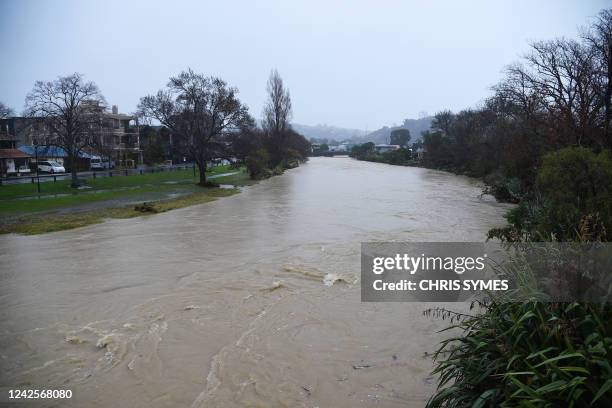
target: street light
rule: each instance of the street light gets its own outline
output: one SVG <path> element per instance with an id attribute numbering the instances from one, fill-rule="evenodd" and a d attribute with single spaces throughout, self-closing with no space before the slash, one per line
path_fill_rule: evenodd
<path id="1" fill-rule="evenodd" d="M 38 156 L 37 151 L 38 145 L 38 141 L 35 139 L 33 142 L 35 149 L 36 170 L 37 184 L 38 195 L 39 193 L 40 195 L 40 182 L 39 175 Z"/>

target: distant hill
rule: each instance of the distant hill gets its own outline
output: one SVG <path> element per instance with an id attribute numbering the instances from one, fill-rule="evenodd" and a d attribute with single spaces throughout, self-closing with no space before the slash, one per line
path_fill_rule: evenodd
<path id="1" fill-rule="evenodd" d="M 313 125 L 292 124 L 292 127 L 299 133 L 303 135 L 308 139 L 326 139 L 330 141 L 342 141 L 349 140 L 355 143 L 363 143 L 367 142 L 382 143 L 388 143 L 391 131 L 398 129 L 409 129 L 411 136 L 411 143 L 416 141 L 421 140 L 421 133 L 430 128 L 432 117 L 426 117 L 418 119 L 405 119 L 402 125 L 393 127 L 385 126 L 364 136 L 363 130 L 344 128 L 326 125 Z"/>
<path id="2" fill-rule="evenodd" d="M 364 136 L 364 131 L 356 129 L 344 128 L 326 125 L 305 125 L 293 123 L 292 125 L 293 129 L 304 136 L 308 139 L 326 139 L 330 141 L 338 141 L 351 140 L 355 138 Z"/>
<path id="3" fill-rule="evenodd" d="M 411 143 L 422 139 L 421 133 L 424 131 L 429 130 L 433 117 L 425 117 L 418 119 L 405 119 L 402 125 L 393 127 L 385 126 L 364 136 L 358 138 L 354 141 L 361 143 L 369 142 L 380 143 L 388 143 L 391 132 L 396 129 L 409 129 L 411 136 L 410 144 Z"/>

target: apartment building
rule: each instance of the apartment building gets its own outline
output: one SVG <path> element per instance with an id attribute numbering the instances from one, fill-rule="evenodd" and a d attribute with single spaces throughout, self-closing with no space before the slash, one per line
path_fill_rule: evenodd
<path id="1" fill-rule="evenodd" d="M 94 143 L 86 149 L 88 153 L 111 159 L 118 167 L 135 167 L 143 163 L 143 157 L 140 142 L 138 121 L 136 116 L 120 113 L 116 104 L 108 111 L 105 106 L 96 104 L 94 109 L 100 117 L 99 124 L 94 130 Z M 32 118 L 22 117 L 12 117 L 0 120 L 0 145 L 6 144 L 5 148 L 11 147 L 16 148 L 33 146 L 35 142 L 53 145 L 53 137 L 40 121 Z"/>

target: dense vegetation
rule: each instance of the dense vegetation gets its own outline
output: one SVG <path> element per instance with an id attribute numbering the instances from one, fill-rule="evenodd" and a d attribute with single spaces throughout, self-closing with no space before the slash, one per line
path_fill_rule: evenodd
<path id="1" fill-rule="evenodd" d="M 590 28 L 584 31 L 581 40 L 560 39 L 533 43 L 523 62 L 509 67 L 506 78 L 494 88 L 494 94 L 481 107 L 455 113 L 444 111 L 435 115 L 430 130 L 424 133 L 423 142 L 426 152 L 422 165 L 483 178 L 487 182 L 489 191 L 499 198 L 520 204 L 507 214 L 508 226 L 489 231 L 489 238 L 498 238 L 510 245 L 532 241 L 565 241 L 588 242 L 610 241 L 612 237 L 612 170 L 610 121 L 612 112 L 612 10 L 603 10 Z M 445 341 L 435 356 L 440 381 L 438 390 L 428 403 L 429 407 L 499 406 L 552 407 L 607 407 L 612 405 L 612 308 L 610 304 L 522 302 L 499 302 L 494 299 L 480 305 L 473 317 L 442 310 L 435 312 L 460 321 L 451 328 L 460 330 L 459 335 Z"/>
<path id="2" fill-rule="evenodd" d="M 349 155 L 360 160 L 391 164 L 394 165 L 412 165 L 416 164 L 411 150 L 407 148 L 403 147 L 396 150 L 383 153 L 378 153 L 376 152 L 374 143 L 370 142 L 354 146 Z"/>
<path id="3" fill-rule="evenodd" d="M 268 130 L 251 127 L 240 131 L 231 137 L 232 152 L 239 163 L 245 163 L 252 179 L 266 178 L 281 173 L 286 169 L 294 167 L 307 158 L 310 152 L 310 143 L 301 135 L 290 128 L 283 130 L 277 134 Z"/>
<path id="4" fill-rule="evenodd" d="M 602 12 L 592 28 L 584 31 L 582 40 L 559 39 L 533 43 L 529 53 L 522 62 L 509 66 L 504 80 L 494 87 L 494 93 L 481 107 L 454 113 L 446 110 L 435 115 L 430 130 L 424 134 L 423 141 L 426 152 L 424 165 L 483 178 L 491 185 L 491 191 L 500 197 L 517 201 L 521 199 L 532 200 L 537 190 L 536 179 L 546 154 L 568 147 L 582 147 L 598 152 L 612 147 L 612 141 L 609 127 L 611 114 L 612 74 L 610 50 L 612 23 L 612 13 L 607 10 Z"/>
<path id="5" fill-rule="evenodd" d="M 238 158 L 237 166 L 246 163 L 253 178 L 261 178 L 278 173 L 305 160 L 310 150 L 310 143 L 291 127 L 292 106 L 289 93 L 276 69 L 271 73 L 267 87 L 268 99 L 265 105 L 261 128 L 257 126 L 247 107 L 238 97 L 238 89 L 230 86 L 221 78 L 202 74 L 189 69 L 170 78 L 166 86 L 155 93 L 140 98 L 137 114 L 142 121 L 159 123 L 159 127 L 146 125 L 139 128 L 139 136 L 142 143 L 143 162 L 150 165 L 169 160 L 176 162 L 193 161 L 199 170 L 199 186 L 215 187 L 216 183 L 207 181 L 206 176 L 211 163 Z M 76 73 L 50 81 L 37 81 L 26 99 L 27 130 L 33 133 L 34 144 L 61 147 L 67 154 L 66 164 L 72 176 L 72 188 L 79 187 L 77 162 L 82 152 L 93 152 L 103 157 L 111 157 L 117 148 L 104 136 L 103 119 L 106 110 L 104 97 L 94 82 L 85 80 L 81 74 Z M 12 110 L 0 103 L 0 119 L 12 115 Z"/>
<path id="6" fill-rule="evenodd" d="M 612 407 L 612 367 L 609 360 L 612 349 L 612 335 L 609 321 L 612 316 L 612 309 L 609 304 L 601 305 L 574 303 L 505 302 L 485 305 L 483 312 L 476 316 L 470 316 L 446 313 L 447 318 L 459 318 L 459 322 L 448 329 L 462 329 L 462 335 L 445 340 L 435 356 L 438 363 L 435 373 L 440 376 L 439 391 L 428 403 L 428 407 L 532 407 Z"/>
<path id="7" fill-rule="evenodd" d="M 602 241 L 610 241 L 612 229 L 612 158 L 608 149 L 596 153 L 589 149 L 580 147 L 569 147 L 545 155 L 536 176 L 533 192 L 507 215 L 509 226 L 499 229 L 494 229 L 489 232 L 489 238 L 498 238 L 510 242 L 533 241 L 571 241 L 575 240 Z"/>
<path id="8" fill-rule="evenodd" d="M 238 90 L 217 77 L 209 77 L 187 70 L 170 79 L 165 89 L 161 90 L 156 94 L 142 97 L 139 106 L 139 112 L 142 117 L 156 120 L 172 133 L 175 147 L 185 156 L 194 160 L 199 170 L 200 180 L 199 184 L 203 186 L 215 186 L 206 180 L 206 172 L 210 162 L 221 159 L 238 159 L 238 165 L 245 162 L 252 178 L 261 178 L 281 172 L 285 168 L 296 166 L 301 160 L 305 160 L 310 146 L 304 137 L 292 130 L 290 123 L 292 112 L 291 97 L 276 69 L 271 73 L 267 86 L 268 99 L 264 107 L 264 115 L 260 130 L 256 125 L 247 108 L 238 98 Z M 160 142 L 150 138 L 150 143 L 147 147 L 147 156 L 160 156 Z"/>
<path id="9" fill-rule="evenodd" d="M 310 150 L 310 143 L 301 135 L 292 129 L 290 122 L 292 114 L 292 108 L 290 95 L 277 71 L 275 70 L 271 73 L 267 86 L 268 99 L 264 107 L 264 115 L 261 128 L 257 128 L 253 125 L 241 127 L 240 131 L 233 134 L 230 138 L 232 154 L 241 163 L 245 163 L 252 179 L 259 179 L 282 173 L 285 169 L 295 167 L 302 161 L 306 160 Z"/>

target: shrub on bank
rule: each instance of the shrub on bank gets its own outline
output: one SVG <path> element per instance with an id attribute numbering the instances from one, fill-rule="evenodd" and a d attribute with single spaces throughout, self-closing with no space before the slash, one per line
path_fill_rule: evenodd
<path id="1" fill-rule="evenodd" d="M 484 311 L 476 316 L 453 315 L 461 321 L 447 329 L 460 329 L 462 335 L 445 340 L 434 356 L 436 363 L 434 373 L 440 376 L 438 391 L 427 403 L 428 408 L 447 407 L 513 407 L 517 406 L 534 407 L 612 407 L 612 330 L 609 323 L 612 318 L 612 308 L 610 304 L 599 305 L 576 303 L 543 303 L 539 302 L 513 303 L 508 302 L 483 305 Z"/>
<path id="2" fill-rule="evenodd" d="M 402 165 L 406 166 L 415 164 L 411 150 L 403 148 L 383 153 L 377 153 L 374 148 L 375 146 L 373 143 L 369 142 L 361 145 L 355 145 L 350 153 L 350 156 L 360 160 L 384 163 L 395 165 Z"/>
<path id="3" fill-rule="evenodd" d="M 529 302 L 493 302 L 487 305 L 475 316 L 469 316 L 451 328 L 462 330 L 461 335 L 443 342 L 439 351 L 435 354 L 436 366 L 435 372 L 441 376 L 438 390 L 428 403 L 428 407 L 491 406 L 512 407 L 516 406 L 535 407 L 612 407 L 612 304 L 602 304 Z M 612 161 L 608 151 L 596 153 L 588 149 L 573 147 L 559 150 L 544 156 L 536 178 L 535 191 L 507 214 L 509 226 L 489 231 L 488 237 L 510 242 L 549 241 L 571 241 L 588 242 L 609 240 L 612 229 Z M 443 312 L 450 316 L 459 317 L 450 312 Z"/>
<path id="4" fill-rule="evenodd" d="M 609 150 L 597 153 L 585 148 L 573 147 L 559 150 L 544 156 L 541 167 L 537 174 L 535 190 L 529 199 L 522 201 L 518 207 L 509 211 L 506 217 L 509 223 L 508 227 L 489 230 L 489 238 L 498 238 L 504 241 L 532 240 L 537 241 L 545 240 L 574 241 L 583 233 L 581 229 L 587 227 L 593 232 L 598 231 L 598 239 L 609 240 L 612 232 L 612 160 Z"/>
<path id="5" fill-rule="evenodd" d="M 500 172 L 494 172 L 484 177 L 485 186 L 484 193 L 493 195 L 499 202 L 518 203 L 521 199 L 522 195 L 520 179 L 514 178 L 507 178 Z"/>
<path id="6" fill-rule="evenodd" d="M 267 172 L 269 168 L 270 162 L 270 155 L 266 149 L 261 148 L 248 155 L 245 160 L 247 169 L 251 178 L 254 179 L 265 178 Z"/>
<path id="7" fill-rule="evenodd" d="M 612 232 L 612 161 L 609 150 L 595 153 L 590 149 L 575 147 L 560 150 L 545 156 L 536 180 L 536 187 L 544 199 L 543 215 L 537 227 L 545 232 L 551 232 L 561 240 L 569 238 L 575 234 L 582 218 L 591 214 L 597 214 L 605 230 Z"/>

